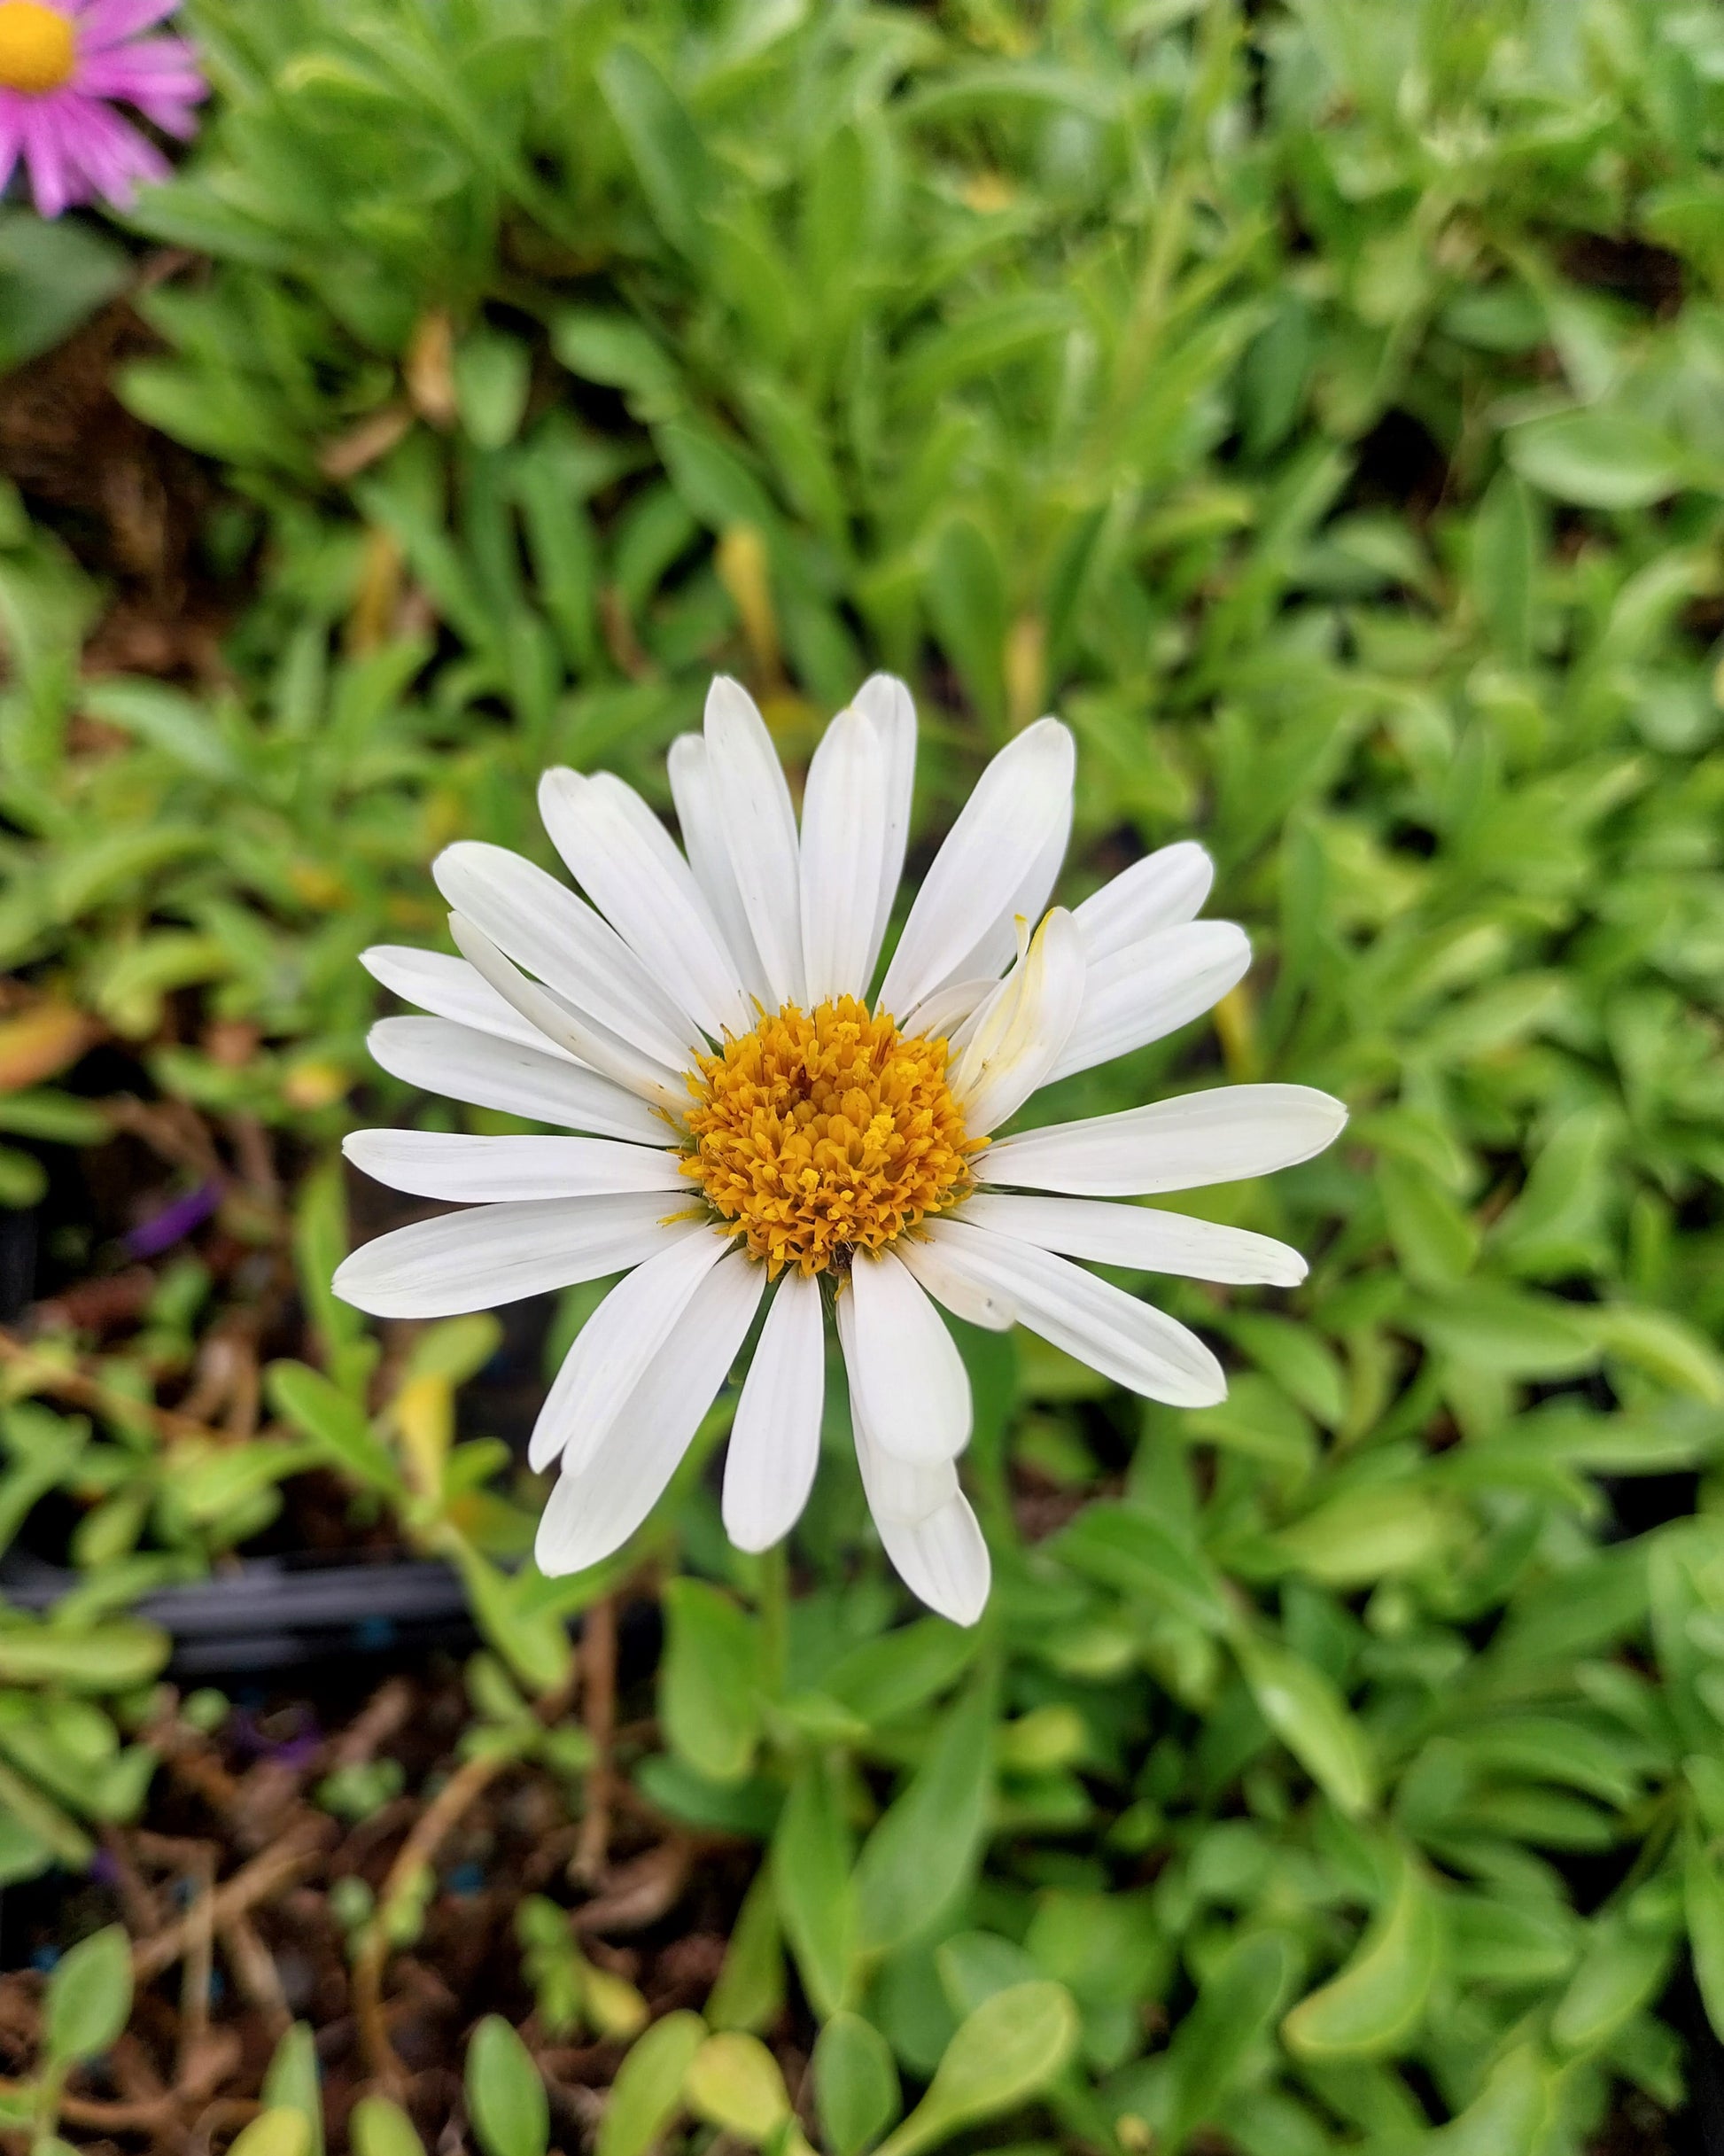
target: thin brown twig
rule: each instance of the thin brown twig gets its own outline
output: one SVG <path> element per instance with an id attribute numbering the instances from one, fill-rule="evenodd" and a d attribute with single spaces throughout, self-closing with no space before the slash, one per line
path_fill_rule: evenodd
<path id="1" fill-rule="evenodd" d="M 372 2075 L 392 2095 L 404 2085 L 405 2071 L 390 2037 L 383 2001 L 383 1976 L 391 1950 L 389 1922 L 392 1906 L 405 1895 L 422 1867 L 428 1866 L 446 1835 L 495 1777 L 516 1760 L 513 1751 L 498 1751 L 470 1758 L 441 1788 L 409 1832 L 391 1865 L 353 1966 L 352 1997 L 362 2047 Z"/>
<path id="2" fill-rule="evenodd" d="M 192 1906 L 180 1920 L 134 1946 L 133 1970 L 136 1981 L 146 1981 L 171 1966 L 190 1950 L 206 1923 L 217 1929 L 274 1895 L 316 1859 L 322 1836 L 320 1830 L 301 1828 L 276 1848 L 265 1851 Z"/>
<path id="3" fill-rule="evenodd" d="M 610 1824 L 617 1692 L 617 1620 L 615 1598 L 607 1595 L 588 1607 L 583 1626 L 579 1653 L 584 1724 L 594 1749 L 585 1779 L 585 1804 L 576 1850 L 569 1866 L 571 1878 L 588 1886 L 595 1885 L 607 1869 Z"/>
<path id="4" fill-rule="evenodd" d="M 219 1926 L 223 1950 L 239 1988 L 260 2012 L 272 2042 L 277 2042 L 291 2023 L 291 2012 L 273 1954 L 245 1915 L 237 1913 Z"/>
<path id="5" fill-rule="evenodd" d="M 211 1982 L 214 1966 L 214 1908 L 217 1859 L 214 1849 L 201 1849 L 193 1871 L 198 1886 L 187 1911 L 189 1936 L 182 1965 L 175 2080 L 182 2082 L 208 2030 Z"/>

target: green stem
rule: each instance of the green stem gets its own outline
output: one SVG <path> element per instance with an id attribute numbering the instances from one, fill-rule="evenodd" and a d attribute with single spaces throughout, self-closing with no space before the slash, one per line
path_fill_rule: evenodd
<path id="1" fill-rule="evenodd" d="M 760 1632 L 760 1658 L 763 1685 L 769 1698 L 776 1700 L 783 1698 L 788 1673 L 788 1569 L 787 1545 L 781 1542 L 759 1555 L 756 1600 Z"/>

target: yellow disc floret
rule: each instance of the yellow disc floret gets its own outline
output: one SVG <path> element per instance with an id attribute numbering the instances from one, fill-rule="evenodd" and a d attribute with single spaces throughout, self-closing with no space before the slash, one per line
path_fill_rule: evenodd
<path id="1" fill-rule="evenodd" d="M 695 1102 L 686 1119 L 693 1143 L 682 1164 L 720 1218 L 774 1273 L 788 1265 L 811 1274 L 845 1265 L 854 1249 L 878 1249 L 928 1216 L 955 1203 L 971 1187 L 968 1158 L 986 1140 L 969 1140 L 946 1079 L 947 1046 L 944 1039 L 901 1037 L 891 1020 L 848 997 L 819 1004 L 810 1015 L 791 1004 L 701 1062 L 690 1082 Z"/>
<path id="2" fill-rule="evenodd" d="M 0 87 L 27 95 L 43 95 L 58 89 L 73 76 L 77 63 L 74 26 L 66 16 L 38 0 L 0 0 Z"/>

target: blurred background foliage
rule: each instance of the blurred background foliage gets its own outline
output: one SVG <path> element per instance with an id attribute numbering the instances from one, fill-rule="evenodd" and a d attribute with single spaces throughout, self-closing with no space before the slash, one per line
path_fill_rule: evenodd
<path id="1" fill-rule="evenodd" d="M 470 1742 L 544 1756 L 579 1812 L 589 1755 L 529 1711 L 569 1682 L 567 1618 L 650 1562 L 666 1620 L 655 1734 L 619 1759 L 648 1816 L 765 1849 L 702 2020 L 594 1999 L 558 1903 L 523 1903 L 521 1936 L 541 2026 L 589 2022 L 625 2048 L 598 2149 L 639 2156 L 663 2133 L 904 2155 L 971 2131 L 1102 2151 L 1560 2156 L 1681 2105 L 1685 1939 L 1712 2024 L 1724 2029 L 1724 16 L 1689 0 L 950 0 L 938 7 L 749 0 L 193 0 L 217 96 L 206 140 L 131 221 L 130 255 L 92 231 L 0 224 L 0 365 L 44 349 L 126 276 L 150 337 L 115 363 L 125 408 L 202 460 L 209 487 L 184 576 L 226 611 L 196 664 L 80 664 L 107 603 L 66 521 L 0 494 L 1 1187 L 49 1223 L 54 1281 L 147 1275 L 115 1337 L 66 1289 L 7 1350 L 4 1531 L 80 1575 L 50 1616 L 0 1619 L 0 1863 L 21 1878 L 146 1802 L 166 1644 L 129 1607 L 264 1535 L 313 1469 L 341 1476 L 348 1522 L 459 1564 L 483 1633 Z M 536 1491 L 506 1444 L 455 1419 L 501 1333 L 478 1319 L 374 1340 L 322 1286 L 348 1234 L 334 1148 L 361 1120 L 509 1122 L 414 1099 L 368 1065 L 368 944 L 440 942 L 429 857 L 468 836 L 547 856 L 532 782 L 547 761 L 618 768 L 668 808 L 662 754 L 719 669 L 749 681 L 793 767 L 872 665 L 909 677 L 923 719 L 918 845 L 931 846 L 985 755 L 1047 707 L 1079 736 L 1079 812 L 1065 896 L 1173 837 L 1201 836 L 1258 961 L 1213 1021 L 1042 1097 L 1060 1118 L 1227 1078 L 1316 1083 L 1354 1111 L 1333 1156 L 1196 1208 L 1293 1241 L 1314 1267 L 1292 1297 L 1138 1281 L 1227 1344 L 1232 1397 L 1203 1414 L 1142 1407 L 1030 1339 L 967 1339 L 979 1403 L 969 1472 L 999 1581 L 975 1634 L 906 1614 L 869 1542 L 838 1397 L 786 1613 L 772 1570 L 724 1545 L 710 1475 L 727 1405 L 636 1551 L 602 1577 L 547 1584 L 521 1567 Z M 156 1148 L 152 1203 L 206 1206 L 173 1248 L 80 1206 L 78 1174 L 140 1142 Z M 480 2059 L 501 2156 L 545 2145 L 505 2023 Z M 353 1929 L 355 1971 L 411 1942 L 430 1886 L 395 1880 Z M 211 1359 L 237 1336 L 276 1358 L 247 1404 Z M 592 1303 L 579 1290 L 551 1319 L 554 1354 Z"/>

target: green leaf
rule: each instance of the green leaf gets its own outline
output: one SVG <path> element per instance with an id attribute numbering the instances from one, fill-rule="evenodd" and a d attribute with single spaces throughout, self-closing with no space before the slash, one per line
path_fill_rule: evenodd
<path id="1" fill-rule="evenodd" d="M 1505 438 L 1510 462 L 1523 479 L 1557 499 L 1609 511 L 1642 508 L 1666 498 L 1683 484 L 1688 463 L 1680 441 L 1659 428 L 1625 414 L 1588 409 L 1526 422 Z"/>
<path id="2" fill-rule="evenodd" d="M 1052 1553 L 1083 1576 L 1131 1596 L 1145 1596 L 1173 1615 L 1209 1632 L 1222 1632 L 1231 1623 L 1231 1613 L 1220 1581 L 1201 1555 L 1145 1506 L 1130 1501 L 1089 1505 L 1050 1545 Z"/>
<path id="3" fill-rule="evenodd" d="M 267 2110 L 250 2122 L 229 2145 L 229 2156 L 310 2156 L 311 2135 L 305 2117 L 296 2110 L 277 2107 Z M 415 2150 L 421 2148 L 415 2137 L 411 2144 Z"/>
<path id="4" fill-rule="evenodd" d="M 353 2156 L 424 2156 L 423 2145 L 408 2114 L 388 2098 L 374 2095 L 362 2097 L 350 2113 L 348 2130 Z"/>
<path id="5" fill-rule="evenodd" d="M 881 2146 L 881 2156 L 912 2156 L 981 2121 L 1014 2110 L 1049 2086 L 1071 2058 L 1079 2036 L 1079 2019 L 1070 1995 L 1058 1983 L 1038 1979 L 994 1994 L 962 2023 L 949 2043 L 923 2099 Z"/>
<path id="6" fill-rule="evenodd" d="M 855 1872 L 860 1942 L 872 1953 L 886 1953 L 928 1930 L 950 1908 L 975 1874 L 985 1839 L 993 1782 L 993 1688 L 985 1682 L 975 1684 L 943 1718 L 909 1784 L 876 1824 L 859 1854 Z"/>
<path id="7" fill-rule="evenodd" d="M 598 2129 L 595 2156 L 646 2156 L 683 2108 L 682 2086 L 690 2064 L 707 2037 L 706 2027 L 699 2015 L 679 2010 L 654 2023 L 634 2042 L 617 2069 Z"/>
<path id="8" fill-rule="evenodd" d="M 72 216 L 51 223 L 19 207 L 0 208 L 0 374 L 4 374 L 54 346 L 125 287 L 133 272 L 130 256 L 95 223 Z"/>
<path id="9" fill-rule="evenodd" d="M 42 1623 L 0 1627 L 0 1685 L 57 1685 L 76 1692 L 113 1693 L 147 1682 L 161 1671 L 172 1646 L 167 1632 L 142 1620 L 120 1619 L 83 1631 Z"/>
<path id="10" fill-rule="evenodd" d="M 124 2029 L 131 2010 L 133 1985 L 130 1941 L 123 1926 L 112 1925 L 78 1942 L 57 1964 L 50 1978 L 43 2007 L 43 2048 L 48 2060 L 58 2065 L 94 2059 L 105 2052 Z"/>
<path id="11" fill-rule="evenodd" d="M 757 1869 L 732 1929 L 722 1967 L 706 2003 L 706 2019 L 717 2029 L 741 2028 L 757 2033 L 770 2027 L 782 2009 L 785 1993 L 783 1948 L 771 1864 L 765 1861 Z"/>
<path id="12" fill-rule="evenodd" d="M 1250 2050 L 1265 2035 L 1293 1974 L 1293 1958 L 1287 1942 L 1277 1934 L 1261 1934 L 1237 1940 L 1200 1987 L 1198 2000 L 1176 2031 L 1167 2056 L 1170 2089 L 1167 2137 L 1170 2148 L 1180 2148 L 1199 2124 L 1224 2120 L 1224 2104 Z"/>
<path id="13" fill-rule="evenodd" d="M 1347 1590 L 1424 1567 L 1439 1558 L 1455 1537 L 1455 1517 L 1422 1480 L 1385 1485 L 1369 1485 L 1342 1491 L 1275 1535 L 1274 1545 L 1296 1569 L 1324 1584 Z"/>
<path id="14" fill-rule="evenodd" d="M 1340 1810 L 1354 1816 L 1369 1810 L 1375 1802 L 1377 1775 L 1369 1740 L 1330 1678 L 1315 1665 L 1264 1639 L 1243 1633 L 1234 1641 L 1240 1669 L 1266 1721 Z"/>
<path id="15" fill-rule="evenodd" d="M 600 88 L 633 159 L 647 203 L 664 237 L 684 255 L 694 255 L 701 247 L 708 208 L 715 203 L 715 179 L 699 134 L 655 62 L 638 46 L 620 42 L 613 46 L 598 68 Z"/>
<path id="16" fill-rule="evenodd" d="M 480 449 L 498 450 L 515 439 L 525 409 L 531 382 L 531 353 L 518 339 L 487 331 L 478 331 L 463 339 L 454 354 L 452 370 L 458 412 L 470 440 Z"/>
<path id="17" fill-rule="evenodd" d="M 1421 1285 L 1451 1287 L 1473 1268 L 1481 1239 L 1476 1227 L 1434 1177 L 1409 1161 L 1390 1157 L 1378 1161 L 1375 1174 L 1393 1244 L 1407 1273 Z"/>
<path id="18" fill-rule="evenodd" d="M 825 1760 L 812 1756 L 798 1767 L 774 1835 L 771 1859 L 779 1919 L 790 1945 L 811 2002 L 823 2019 L 844 2005 L 852 1982 L 857 1932 L 856 1890 L 851 1878 L 850 1840 Z"/>
<path id="19" fill-rule="evenodd" d="M 1607 1914 L 1595 1921 L 1589 1943 L 1551 2018 L 1550 2039 L 1560 2051 L 1573 2053 L 1596 2052 L 1659 1993 L 1666 1981 L 1675 1942 L 1666 1934 L 1636 1930 L 1619 1917 Z"/>
<path id="20" fill-rule="evenodd" d="M 266 2105 L 291 2109 L 304 2120 L 307 2130 L 308 2156 L 324 2156 L 321 2073 L 313 2032 L 306 2023 L 295 2021 L 282 2036 L 272 2057 L 263 2082 L 261 2095 Z"/>
<path id="21" fill-rule="evenodd" d="M 901 2095 L 897 2073 L 889 2045 L 873 2024 L 850 2012 L 840 2012 L 827 2020 L 819 2035 L 812 2061 L 816 2105 L 823 2140 L 832 2156 L 859 2156 L 891 2126 L 901 2110 Z"/>
<path id="22" fill-rule="evenodd" d="M 758 1645 L 755 1623 L 727 1593 L 700 1581 L 685 1578 L 668 1582 L 663 1594 L 668 1637 L 659 1683 L 660 1715 L 669 1744 L 698 1772 L 720 1783 L 743 1780 L 752 1769 L 761 1728 Z"/>
<path id="23" fill-rule="evenodd" d="M 1380 2056 L 1402 2047 L 1417 2028 L 1441 1960 L 1441 1928 L 1434 1892 L 1417 1857 L 1402 1851 L 1393 1890 L 1342 1970 L 1294 2007 L 1281 2024 L 1284 2041 L 1300 2057 L 1316 2060 Z"/>
<path id="24" fill-rule="evenodd" d="M 500 2016 L 491 2013 L 479 2021 L 468 2046 L 464 2080 L 467 2106 L 485 2156 L 544 2156 L 549 2143 L 548 2098 L 537 2066 L 514 2028 Z"/>
<path id="25" fill-rule="evenodd" d="M 1714 2034 L 1724 2042 L 1724 1876 L 1710 1850 L 1691 1830 L 1685 1843 L 1683 1878 L 1684 1913 L 1697 1982 Z"/>
<path id="26" fill-rule="evenodd" d="M 726 2031 L 709 2037 L 690 2061 L 683 2081 L 683 2094 L 688 2107 L 698 2119 L 754 2146 L 766 2141 L 791 2115 L 790 2100 L 776 2060 L 757 2036 L 741 2031 Z"/>

